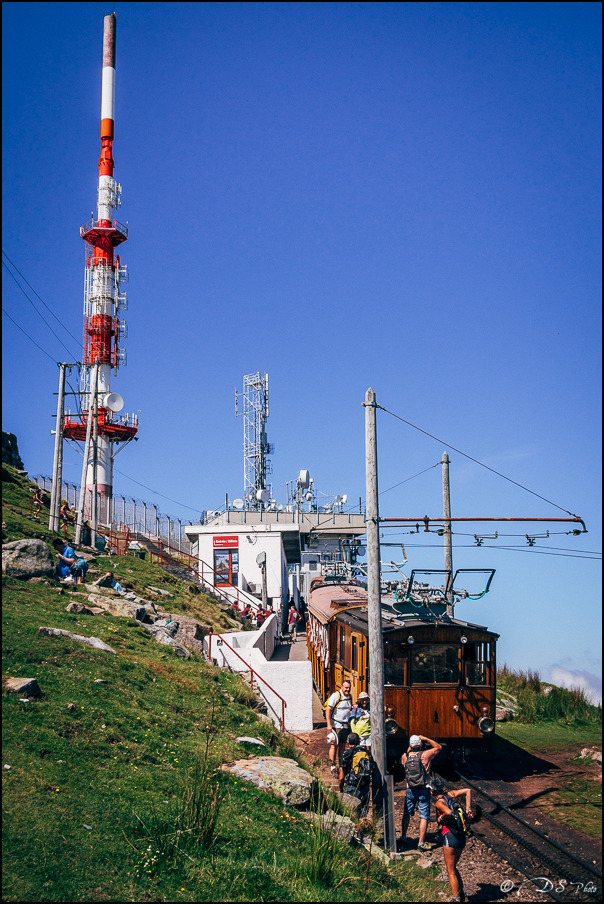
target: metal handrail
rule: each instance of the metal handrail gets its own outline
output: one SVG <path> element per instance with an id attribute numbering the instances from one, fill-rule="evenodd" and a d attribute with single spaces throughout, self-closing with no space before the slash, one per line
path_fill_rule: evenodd
<path id="1" fill-rule="evenodd" d="M 215 637 L 219 639 L 221 644 L 226 644 L 229 649 L 237 656 L 250 671 L 251 679 L 249 680 L 253 689 L 253 679 L 254 673 L 260 681 L 262 681 L 281 701 L 282 707 L 281 730 L 285 732 L 285 708 L 287 704 L 283 697 L 260 675 L 252 668 L 250 664 L 245 661 L 241 655 L 220 635 L 212 632 L 207 635 L 208 641 L 208 655 L 210 660 L 212 660 L 211 651 L 211 638 Z"/>
<path id="2" fill-rule="evenodd" d="M 158 553 L 150 552 L 151 556 L 156 555 L 160 563 L 164 562 L 163 553 L 167 550 L 171 558 L 182 560 L 181 564 L 197 578 L 201 584 L 207 583 L 221 600 L 229 605 L 233 604 L 232 597 L 220 587 L 205 581 L 204 576 L 204 569 L 214 577 L 216 572 L 209 564 L 195 556 L 174 547 L 163 537 L 148 530 L 146 534 L 149 541 L 155 543 L 159 549 Z M 238 606 L 241 598 L 257 612 L 260 607 L 259 601 L 246 591 L 236 586 L 236 601 Z M 111 529 L 108 533 L 108 539 L 116 533 Z M 144 535 L 146 531 L 133 531 Z M 201 573 L 199 567 L 201 565 Z"/>

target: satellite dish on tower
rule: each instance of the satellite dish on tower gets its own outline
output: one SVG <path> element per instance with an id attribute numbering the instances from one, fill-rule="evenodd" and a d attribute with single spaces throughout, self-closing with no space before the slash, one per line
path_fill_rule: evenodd
<path id="1" fill-rule="evenodd" d="M 236 498 L 232 503 L 233 508 L 239 510 L 243 509 L 244 505 L 244 501 L 240 498 Z"/>
<path id="2" fill-rule="evenodd" d="M 256 500 L 264 504 L 269 500 L 270 496 L 269 492 L 265 489 L 259 489 L 256 493 Z"/>
<path id="3" fill-rule="evenodd" d="M 308 470 L 300 470 L 297 483 L 302 487 L 305 488 L 309 486 L 310 480 L 310 475 Z"/>
<path id="4" fill-rule="evenodd" d="M 124 406 L 124 401 L 122 396 L 117 393 L 107 393 L 103 399 L 103 406 L 113 412 L 119 412 Z"/>

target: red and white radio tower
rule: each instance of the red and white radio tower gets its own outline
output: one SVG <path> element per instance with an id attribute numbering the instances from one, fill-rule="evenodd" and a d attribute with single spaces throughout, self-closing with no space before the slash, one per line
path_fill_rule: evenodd
<path id="1" fill-rule="evenodd" d="M 118 315 L 128 307 L 122 287 L 129 275 L 115 251 L 127 238 L 127 227 L 114 218 L 115 209 L 120 206 L 121 186 L 113 179 L 114 163 L 112 150 L 114 135 L 116 17 L 112 14 L 104 17 L 100 128 L 101 150 L 98 168 L 97 215 L 79 229 L 81 236 L 87 244 L 85 274 L 83 354 L 80 388 L 81 410 L 78 417 L 66 416 L 63 423 L 63 436 L 85 442 L 82 487 L 84 497 L 80 503 L 80 519 L 93 517 L 93 525 L 110 522 L 113 475 L 113 448 L 115 444 L 130 441 L 138 432 L 137 416 L 115 416 L 123 407 L 123 397 L 110 391 L 111 372 L 126 363 L 126 355 L 117 343 L 126 335 L 126 324 Z"/>

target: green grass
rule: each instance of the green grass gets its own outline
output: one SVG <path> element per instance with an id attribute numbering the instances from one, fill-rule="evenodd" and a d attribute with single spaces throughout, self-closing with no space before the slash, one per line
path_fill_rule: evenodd
<path id="1" fill-rule="evenodd" d="M 3 676 L 36 677 L 43 695 L 35 702 L 22 703 L 15 693 L 3 693 L 3 770 L 3 899 L 7 901 L 309 901 L 433 901 L 443 886 L 410 863 L 393 863 L 387 869 L 364 852 L 336 842 L 328 881 L 324 869 L 313 869 L 323 840 L 301 814 L 285 807 L 278 798 L 219 770 L 222 764 L 248 755 L 236 739 L 240 735 L 262 738 L 269 754 L 291 754 L 291 739 L 257 717 L 240 676 L 222 672 L 194 655 L 187 661 L 155 642 L 147 630 L 132 619 L 67 613 L 64 608 L 76 594 L 3 577 Z M 126 558 L 112 561 L 120 579 L 127 576 L 140 595 L 149 584 L 174 591 L 174 598 L 164 605 L 176 614 L 186 605 L 209 607 L 202 620 L 216 619 L 217 626 L 223 614 L 208 601 L 191 600 L 185 585 L 145 561 Z M 115 649 L 116 655 L 95 650 L 67 638 L 38 635 L 41 624 L 101 638 Z M 8 486 L 12 500 L 28 491 L 14 479 Z M 22 526 L 33 528 L 30 536 L 45 536 L 44 531 L 20 514 Z"/>
<path id="2" fill-rule="evenodd" d="M 498 671 L 498 681 L 499 697 L 502 697 L 502 691 L 514 695 L 519 710 L 515 720 L 526 723 L 536 723 L 546 721 L 551 721 L 566 725 L 579 727 L 602 724 L 602 707 L 591 704 L 582 688 L 565 689 L 541 681 L 539 674 L 530 670 L 526 672 L 521 670 L 513 671 L 504 664 Z M 504 706 L 506 701 L 502 699 Z"/>
<path id="3" fill-rule="evenodd" d="M 563 788 L 550 794 L 542 805 L 544 811 L 560 822 L 596 838 L 602 839 L 602 787 L 601 780 L 591 779 L 581 775 L 577 775 L 566 782 Z"/>
<path id="4" fill-rule="evenodd" d="M 512 721 L 497 724 L 497 735 L 532 753 L 538 754 L 550 751 L 554 752 L 576 746 L 601 745 L 602 741 L 601 729 L 597 725 L 577 726 L 570 726 L 553 722 L 544 722 L 533 724 L 529 724 Z"/>

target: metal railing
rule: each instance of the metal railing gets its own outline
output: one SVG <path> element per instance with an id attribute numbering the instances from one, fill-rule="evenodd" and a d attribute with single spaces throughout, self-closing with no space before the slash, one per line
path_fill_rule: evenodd
<path id="1" fill-rule="evenodd" d="M 148 550 L 150 557 L 150 561 L 161 565 L 174 563 L 183 567 L 195 578 L 196 582 L 209 589 L 223 602 L 231 606 L 235 605 L 239 608 L 240 601 L 244 602 L 257 612 L 261 605 L 257 598 L 238 587 L 231 587 L 237 593 L 233 595 L 214 583 L 216 572 L 209 564 L 188 553 L 171 546 L 164 538 L 151 532 L 131 531 L 129 527 L 125 527 L 123 531 L 112 529 L 105 531 L 101 527 L 100 531 L 107 539 L 109 548 L 115 549 L 118 556 L 128 554 L 128 545 L 132 540 L 149 543 L 156 547 L 156 550 Z"/>
<path id="2" fill-rule="evenodd" d="M 254 670 L 250 664 L 246 662 L 240 654 L 220 635 L 212 632 L 207 635 L 208 641 L 208 657 L 212 662 L 211 647 L 211 642 L 213 637 L 217 637 L 216 646 L 226 645 L 229 650 L 237 656 L 250 672 L 250 685 L 253 690 L 253 679 L 255 674 L 259 681 L 263 682 L 269 689 L 281 702 L 281 730 L 285 732 L 285 709 L 287 704 L 283 697 L 261 676 Z M 267 705 L 270 705 L 263 695 Z"/>

